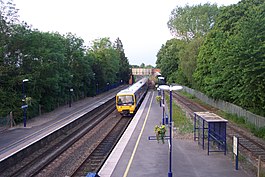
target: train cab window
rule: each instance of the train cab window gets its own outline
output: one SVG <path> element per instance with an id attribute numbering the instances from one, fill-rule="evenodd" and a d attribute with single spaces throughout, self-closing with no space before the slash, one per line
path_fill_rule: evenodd
<path id="1" fill-rule="evenodd" d="M 134 104 L 133 96 L 131 95 L 128 95 L 124 96 L 119 96 L 118 99 L 118 103 L 116 104 L 121 105 L 130 105 Z"/>

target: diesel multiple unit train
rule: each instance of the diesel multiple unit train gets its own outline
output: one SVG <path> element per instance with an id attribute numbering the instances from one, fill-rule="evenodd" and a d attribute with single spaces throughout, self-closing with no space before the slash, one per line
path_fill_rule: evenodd
<path id="1" fill-rule="evenodd" d="M 116 107 L 119 113 L 120 113 L 125 116 L 128 115 L 133 115 L 136 111 L 144 97 L 148 89 L 148 78 L 143 78 L 128 88 L 121 91 L 116 95 Z"/>

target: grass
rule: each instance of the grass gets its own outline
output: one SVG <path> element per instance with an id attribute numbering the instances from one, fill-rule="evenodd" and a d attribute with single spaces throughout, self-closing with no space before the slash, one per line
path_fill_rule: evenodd
<path id="1" fill-rule="evenodd" d="M 240 117 L 234 114 L 230 114 L 212 107 L 212 106 L 209 105 L 201 101 L 194 96 L 188 93 L 182 92 L 180 94 L 192 100 L 193 101 L 206 107 L 213 111 L 214 113 L 220 116 L 229 121 L 234 123 L 240 127 L 241 127 L 247 130 L 252 133 L 257 137 L 262 138 L 264 141 L 265 139 L 265 126 L 260 128 L 255 127 L 255 125 L 248 122 L 246 120 L 244 117 Z M 239 154 L 239 160 L 242 166 L 244 163 L 245 168 L 248 169 L 253 172 L 254 173 L 256 173 L 256 166 L 252 164 L 249 164 L 249 163 L 245 156 L 241 154 Z M 262 170 L 260 175 L 261 177 L 265 177 L 265 171 L 263 170 Z M 231 146 L 228 142 L 228 147 L 232 152 L 232 144 Z"/>
<path id="2" fill-rule="evenodd" d="M 188 93 L 184 92 L 180 92 L 180 94 L 192 100 L 197 103 L 202 105 L 210 109 L 211 110 L 217 110 L 213 112 L 217 113 L 216 114 L 236 124 L 240 127 L 247 129 L 248 131 L 252 133 L 257 137 L 262 138 L 264 141 L 265 139 L 265 126 L 259 128 L 257 127 L 253 124 L 249 122 L 248 123 L 244 117 L 240 117 L 234 114 L 227 113 L 225 112 L 212 107 L 213 106 L 208 105 L 205 103 L 201 101 L 194 96 Z"/>
<path id="3" fill-rule="evenodd" d="M 195 99 L 197 98 L 193 95 L 183 91 L 180 91 L 179 94 L 193 100 L 194 99 Z"/>
<path id="4" fill-rule="evenodd" d="M 218 111 L 218 114 L 228 120 L 236 124 L 241 127 L 245 128 L 246 129 L 250 132 L 254 134 L 255 136 L 263 139 L 264 141 L 265 139 L 265 126 L 263 127 L 257 128 L 259 127 L 257 127 L 253 124 L 246 121 L 244 117 L 240 117 L 234 114 L 226 113 L 222 111 Z"/>
<path id="5" fill-rule="evenodd" d="M 186 117 L 185 112 L 183 112 L 181 108 L 175 104 L 174 100 L 172 103 L 172 117 L 174 124 L 174 125 L 178 130 L 179 132 L 183 134 L 188 133 L 192 133 L 193 131 L 193 125 L 191 121 Z M 170 105 L 169 101 L 169 97 L 167 94 L 166 97 L 167 105 Z"/>

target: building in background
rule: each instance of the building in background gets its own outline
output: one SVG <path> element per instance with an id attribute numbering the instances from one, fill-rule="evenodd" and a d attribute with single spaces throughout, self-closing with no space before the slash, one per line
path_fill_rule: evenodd
<path id="1" fill-rule="evenodd" d="M 160 73 L 160 69 L 156 68 L 132 68 L 132 75 L 139 76 L 150 76 L 155 74 L 156 73 Z"/>

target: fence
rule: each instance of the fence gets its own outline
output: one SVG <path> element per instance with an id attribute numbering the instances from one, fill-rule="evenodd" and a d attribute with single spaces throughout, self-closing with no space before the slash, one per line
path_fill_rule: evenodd
<path id="1" fill-rule="evenodd" d="M 226 102 L 222 100 L 215 100 L 207 96 L 200 92 L 187 87 L 183 86 L 183 90 L 188 93 L 195 96 L 196 97 L 202 101 L 214 107 L 224 111 L 228 113 L 235 114 L 240 117 L 243 117 L 246 121 L 251 123 L 255 125 L 255 126 L 259 128 L 265 126 L 265 117 L 264 117 L 257 115 L 254 114 L 238 106 L 228 102 Z"/>
<path id="2" fill-rule="evenodd" d="M 11 111 L 10 114 L 5 117 L 0 117 L 0 132 L 5 130 L 16 125 L 15 121 L 13 119 L 13 115 Z"/>

